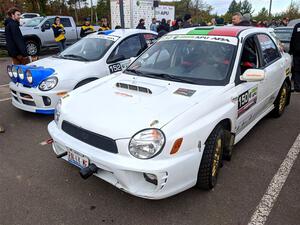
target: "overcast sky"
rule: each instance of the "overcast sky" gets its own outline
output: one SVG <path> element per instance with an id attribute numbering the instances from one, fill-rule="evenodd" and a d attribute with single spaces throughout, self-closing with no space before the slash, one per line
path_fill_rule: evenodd
<path id="1" fill-rule="evenodd" d="M 218 14 L 224 14 L 227 10 L 232 0 L 203 0 L 207 3 L 213 6 L 214 10 L 213 12 L 215 12 Z M 288 9 L 287 8 L 291 2 L 291 1 L 296 2 L 300 2 L 300 0 L 272 0 L 273 4 L 272 5 L 272 13 L 275 13 L 280 12 L 286 9 Z M 263 7 L 267 7 L 265 8 L 269 9 L 270 0 L 249 0 L 249 1 L 252 5 L 254 10 L 255 10 L 254 14 L 255 14 Z M 97 0 L 92 0 L 94 5 L 97 3 Z M 174 0 L 160 0 L 163 1 L 172 1 Z M 236 0 L 237 2 L 240 0 Z M 90 0 L 87 1 L 90 2 Z M 176 0 L 175 1 L 179 1 L 177 0 Z"/>
<path id="2" fill-rule="evenodd" d="M 214 7 L 214 12 L 218 13 L 219 14 L 224 14 L 227 10 L 231 2 L 231 0 L 206 0 L 206 2 Z M 272 9 L 272 13 L 276 13 L 286 9 L 289 5 L 291 2 L 291 0 L 273 0 Z M 267 7 L 265 8 L 269 9 L 270 0 L 249 0 L 249 1 L 252 5 L 254 10 L 255 10 L 254 14 L 255 14 L 263 7 Z M 300 1 L 298 0 L 293 0 L 296 1 Z"/>
<path id="3" fill-rule="evenodd" d="M 213 6 L 214 10 L 213 12 L 215 12 L 218 14 L 224 14 L 227 10 L 232 0 L 203 0 L 207 3 Z M 273 0 L 272 9 L 272 13 L 276 13 L 286 9 L 292 1 L 297 2 L 299 2 L 300 0 Z M 252 5 L 254 10 L 255 10 L 254 14 L 255 14 L 263 7 L 267 7 L 265 8 L 269 9 L 270 0 L 249 0 L 249 1 Z M 166 1 L 174 1 L 172 0 L 163 0 Z M 237 2 L 240 0 L 236 0 Z M 174 0 L 177 1 L 179 0 Z"/>

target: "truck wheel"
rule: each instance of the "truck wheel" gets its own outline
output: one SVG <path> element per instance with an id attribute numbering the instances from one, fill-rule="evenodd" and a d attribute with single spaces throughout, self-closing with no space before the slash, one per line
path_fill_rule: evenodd
<path id="1" fill-rule="evenodd" d="M 281 116 L 283 114 L 287 104 L 289 98 L 291 93 L 290 88 L 286 81 L 285 81 L 282 86 L 274 103 L 275 108 L 273 109 L 272 114 L 276 118 Z"/>
<path id="2" fill-rule="evenodd" d="M 218 175 L 219 169 L 222 165 L 222 155 L 224 143 L 224 130 L 221 125 L 218 125 L 213 131 L 208 138 L 205 144 L 205 148 L 203 154 L 199 169 L 198 174 L 196 186 L 202 189 L 208 190 L 214 188 L 216 184 Z"/>
<path id="3" fill-rule="evenodd" d="M 32 40 L 27 40 L 26 43 L 26 47 L 27 53 L 31 56 L 35 56 L 39 54 L 39 45 L 36 41 Z"/>
<path id="4" fill-rule="evenodd" d="M 87 79 L 82 81 L 77 84 L 74 89 L 76 89 L 84 85 L 93 81 L 97 79 L 98 78 L 89 78 Z"/>

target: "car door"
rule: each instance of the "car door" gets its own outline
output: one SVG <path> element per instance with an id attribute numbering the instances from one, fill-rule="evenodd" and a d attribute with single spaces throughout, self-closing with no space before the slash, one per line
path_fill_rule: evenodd
<path id="1" fill-rule="evenodd" d="M 127 67 L 130 63 L 130 58 L 135 57 L 137 57 L 145 48 L 145 47 L 142 43 L 141 37 L 140 34 L 136 34 L 129 37 L 123 40 L 118 44 L 110 55 L 107 60 L 107 65 L 110 72 L 110 74 L 117 72 L 122 71 L 127 68 Z"/>
<path id="2" fill-rule="evenodd" d="M 43 43 L 43 47 L 56 45 L 54 38 L 54 34 L 52 29 L 51 27 L 54 22 L 54 18 L 49 18 L 42 24 L 41 29 L 41 42 Z M 43 28 L 48 27 L 45 29 Z"/>
<path id="3" fill-rule="evenodd" d="M 65 17 L 61 18 L 61 22 L 63 25 L 66 32 L 65 35 L 66 39 L 66 43 L 68 44 L 72 44 L 76 42 L 77 40 L 77 35 L 76 26 L 73 27 L 71 22 L 70 19 L 70 18 L 63 18 Z"/>
<path id="4" fill-rule="evenodd" d="M 264 83 L 266 84 L 264 88 L 266 95 L 265 107 L 268 107 L 273 104 L 273 103 L 282 84 L 284 78 L 285 70 L 285 60 L 282 56 L 277 46 L 273 40 L 266 34 L 258 34 L 257 37 L 260 47 L 262 58 L 262 62 L 263 68 L 265 72 L 265 79 Z"/>
<path id="5" fill-rule="evenodd" d="M 240 132 L 256 118 L 263 110 L 264 99 L 266 98 L 266 92 L 264 92 L 265 82 L 264 80 L 257 82 L 249 82 L 241 81 L 240 77 L 246 70 L 251 69 L 262 69 L 261 56 L 259 51 L 259 47 L 260 48 L 255 35 L 245 38 L 240 57 L 239 66 L 237 72 L 235 81 L 236 85 L 235 90 L 234 101 L 236 104 L 237 109 L 236 118 L 236 131 L 237 135 Z"/>

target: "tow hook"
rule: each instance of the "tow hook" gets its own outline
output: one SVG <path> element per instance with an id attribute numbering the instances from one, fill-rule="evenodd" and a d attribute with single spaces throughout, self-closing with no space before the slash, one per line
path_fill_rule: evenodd
<path id="1" fill-rule="evenodd" d="M 94 174 L 92 173 L 97 173 L 97 172 L 99 168 L 94 164 L 90 164 L 89 166 L 81 169 L 79 173 L 80 173 L 80 175 L 83 179 L 87 179 L 88 178 L 92 175 Z"/>

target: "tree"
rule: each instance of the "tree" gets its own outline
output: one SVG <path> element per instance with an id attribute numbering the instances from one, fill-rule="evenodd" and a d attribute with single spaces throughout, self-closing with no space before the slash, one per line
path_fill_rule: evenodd
<path id="1" fill-rule="evenodd" d="M 264 7 L 263 7 L 254 18 L 258 21 L 261 21 L 268 20 L 269 16 L 269 14 L 268 10 Z"/>
<path id="2" fill-rule="evenodd" d="M 234 0 L 233 0 L 230 5 L 227 11 L 227 14 L 232 14 L 236 12 L 240 12 L 240 4 L 239 4 Z"/>
<path id="3" fill-rule="evenodd" d="M 241 3 L 240 1 L 241 5 L 240 13 L 244 15 L 244 14 L 248 13 L 251 14 L 255 11 L 253 10 L 252 12 L 252 4 L 247 0 L 243 0 Z"/>

